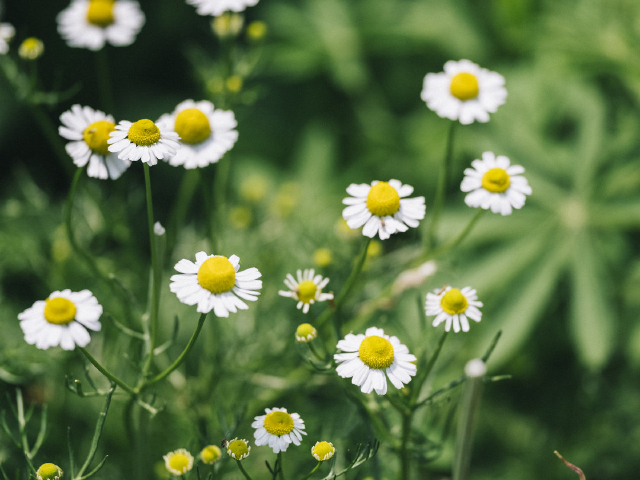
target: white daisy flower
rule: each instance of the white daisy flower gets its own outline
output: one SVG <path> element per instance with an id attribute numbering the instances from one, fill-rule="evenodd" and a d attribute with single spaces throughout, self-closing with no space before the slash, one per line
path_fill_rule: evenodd
<path id="1" fill-rule="evenodd" d="M 130 165 L 130 161 L 119 159 L 116 153 L 109 153 L 107 142 L 109 135 L 115 128 L 115 122 L 112 116 L 86 106 L 82 107 L 76 104 L 59 117 L 63 125 L 59 127 L 59 134 L 70 142 L 66 144 L 65 148 L 77 167 L 83 167 L 89 162 L 87 173 L 89 177 L 104 179 L 110 178 L 116 180 Z"/>
<path id="2" fill-rule="evenodd" d="M 248 441 L 244 439 L 236 438 L 226 443 L 227 454 L 236 460 L 240 461 L 249 456 L 251 448 Z"/>
<path id="3" fill-rule="evenodd" d="M 21 327 L 25 335 L 26 342 L 40 349 L 46 349 L 60 345 L 65 350 L 73 350 L 77 346 L 84 347 L 89 343 L 90 337 L 87 329 L 100 332 L 101 326 L 99 319 L 102 314 L 103 308 L 89 290 L 83 290 L 77 293 L 68 289 L 61 291 L 54 291 L 45 301 L 36 301 L 33 306 L 18 315 Z"/>
<path id="4" fill-rule="evenodd" d="M 196 7 L 197 7 L 197 13 L 201 15 L 207 15 L 218 16 L 227 11 L 239 12 L 244 11 L 247 6 L 255 6 L 259 0 L 187 0 L 187 3 Z"/>
<path id="5" fill-rule="evenodd" d="M 197 313 L 209 313 L 212 309 L 217 317 L 228 317 L 229 312 L 236 313 L 238 309 L 244 310 L 249 308 L 241 299 L 256 301 L 262 287 L 261 274 L 256 267 L 240 271 L 239 256 L 233 255 L 228 258 L 218 255 L 208 255 L 204 252 L 197 252 L 195 263 L 185 259 L 181 260 L 175 265 L 175 269 L 180 273 L 171 277 L 170 291 L 175 293 L 180 301 L 188 305 L 197 305 Z"/>
<path id="6" fill-rule="evenodd" d="M 171 114 L 162 115 L 157 123 L 166 125 L 168 129 L 176 132 L 180 137 L 180 145 L 175 155 L 169 159 L 169 163 L 174 166 L 184 165 L 186 169 L 201 167 L 218 162 L 223 155 L 233 147 L 238 137 L 238 133 L 235 129 L 237 125 L 233 112 L 214 109 L 214 105 L 208 101 L 195 102 L 191 100 L 186 100 L 179 104 Z"/>
<path id="7" fill-rule="evenodd" d="M 336 371 L 343 378 L 351 378 L 354 385 L 361 386 L 361 391 L 368 394 L 375 390 L 377 394 L 384 395 L 387 391 L 387 383 L 385 372 L 391 382 L 399 390 L 411 381 L 411 377 L 416 374 L 415 356 L 409 353 L 408 348 L 399 342 L 398 337 L 385 335 L 383 330 L 375 327 L 369 327 L 365 333 L 356 335 L 349 333 L 344 339 L 339 341 L 336 347 L 345 353 L 334 354 L 334 358 L 338 365 Z"/>
<path id="8" fill-rule="evenodd" d="M 318 301 L 326 301 L 334 298 L 333 293 L 322 293 L 322 289 L 328 284 L 329 278 L 324 278 L 320 275 L 315 275 L 314 269 L 306 269 L 303 271 L 297 269 L 297 281 L 291 274 L 287 274 L 284 283 L 291 290 L 278 292 L 281 296 L 293 298 L 298 301 L 297 308 L 302 309 L 305 314 L 309 311 L 310 305 Z"/>
<path id="9" fill-rule="evenodd" d="M 291 442 L 297 446 L 302 440 L 302 435 L 306 435 L 304 422 L 297 413 L 289 414 L 285 408 L 265 408 L 266 415 L 256 416 L 254 421 L 251 426 L 257 430 L 254 432 L 255 444 L 258 446 L 267 445 L 272 448 L 274 453 L 285 452 Z"/>
<path id="10" fill-rule="evenodd" d="M 149 119 L 143 119 L 133 123 L 126 121 L 122 121 L 117 125 L 107 141 L 109 145 L 108 150 L 112 152 L 118 152 L 118 159 L 134 161 L 140 160 L 151 165 L 156 165 L 158 159 L 165 159 L 175 154 L 178 147 L 179 136 L 165 125 L 157 125 Z"/>
<path id="11" fill-rule="evenodd" d="M 363 184 L 350 184 L 346 191 L 352 196 L 344 199 L 342 203 L 349 206 L 344 209 L 342 215 L 351 229 L 356 229 L 364 225 L 362 234 L 372 238 L 378 233 L 381 240 L 388 239 L 392 233 L 408 231 L 408 227 L 417 227 L 425 215 L 425 197 L 405 198 L 413 193 L 413 187 L 403 184 L 397 180 L 393 179 L 388 182 L 373 181 L 371 185 Z"/>
<path id="12" fill-rule="evenodd" d="M 171 474 L 180 476 L 188 472 L 193 468 L 194 458 L 186 449 L 182 448 L 169 453 L 163 456 L 166 468 Z"/>
<path id="13" fill-rule="evenodd" d="M 8 44 L 15 35 L 15 28 L 11 24 L 7 23 L 0 23 L 0 54 L 5 54 L 9 51 L 9 46 Z"/>
<path id="14" fill-rule="evenodd" d="M 425 309 L 427 316 L 436 316 L 432 323 L 435 328 L 442 322 L 446 321 L 445 330 L 450 331 L 452 324 L 454 332 L 469 331 L 469 318 L 477 322 L 481 321 L 482 314 L 478 307 L 482 307 L 483 303 L 477 300 L 476 290 L 470 287 L 466 287 L 461 290 L 448 286 L 443 289 L 437 289 L 432 293 L 427 293 Z"/>
<path id="15" fill-rule="evenodd" d="M 57 15 L 58 31 L 70 47 L 86 48 L 95 51 L 102 49 L 106 42 L 118 47 L 131 45 L 145 22 L 145 17 L 141 10 L 138 2 L 130 0 L 73 0 L 67 8 Z"/>
<path id="16" fill-rule="evenodd" d="M 461 184 L 461 190 L 468 193 L 465 198 L 465 203 L 471 207 L 487 209 L 491 208 L 492 212 L 509 216 L 512 212 L 512 208 L 519 209 L 523 207 L 527 195 L 531 195 L 532 191 L 526 178 L 520 175 L 525 171 L 523 167 L 518 165 L 510 165 L 510 160 L 505 156 L 497 156 L 492 152 L 483 152 L 481 161 L 477 159 L 472 162 L 473 169 L 468 167 L 464 172 L 465 176 Z"/>
<path id="17" fill-rule="evenodd" d="M 442 73 L 430 73 L 425 76 L 421 97 L 427 104 L 428 108 L 434 111 L 441 117 L 453 120 L 459 120 L 461 124 L 470 124 L 476 121 L 484 123 L 489 121 L 489 113 L 495 113 L 500 105 L 505 103 L 507 95 L 504 77 L 498 73 L 487 70 L 468 60 L 446 62 Z"/>

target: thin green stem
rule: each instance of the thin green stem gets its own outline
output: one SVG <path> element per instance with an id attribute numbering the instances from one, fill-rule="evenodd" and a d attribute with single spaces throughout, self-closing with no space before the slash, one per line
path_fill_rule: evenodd
<path id="1" fill-rule="evenodd" d="M 203 313 L 200 317 L 197 326 L 190 339 L 188 344 L 178 358 L 165 370 L 159 374 L 147 380 L 142 386 L 145 387 L 155 383 L 163 379 L 181 365 L 194 345 L 200 333 L 207 315 L 207 313 Z"/>
<path id="2" fill-rule="evenodd" d="M 445 199 L 447 182 L 449 177 L 453 153 L 454 135 L 456 122 L 452 121 L 449 129 L 444 159 L 441 165 L 440 175 L 438 181 L 429 227 L 425 240 L 425 244 L 428 248 L 434 246 L 437 233 L 437 228 Z"/>
<path id="3" fill-rule="evenodd" d="M 277 457 L 278 461 L 279 468 L 278 472 L 278 476 L 280 480 L 284 480 L 284 475 L 282 465 L 282 452 L 279 452 Z"/>
<path id="4" fill-rule="evenodd" d="M 423 385 L 434 366 L 441 351 L 449 332 L 444 331 L 439 340 L 433 353 L 425 366 L 420 373 L 412 383 L 409 403 L 412 409 L 415 409 L 418 398 Z"/>
<path id="5" fill-rule="evenodd" d="M 322 462 L 318 462 L 316 466 L 304 477 L 303 476 L 302 480 L 307 480 L 311 475 L 317 471 L 320 466 Z"/>
<path id="6" fill-rule="evenodd" d="M 252 480 L 251 478 L 242 465 L 240 460 L 236 460 L 238 467 L 244 476 L 246 480 Z"/>
<path id="7" fill-rule="evenodd" d="M 462 242 L 469 234 L 472 231 L 476 224 L 480 219 L 487 211 L 483 209 L 479 209 L 475 216 L 471 220 L 463 230 L 452 240 L 441 247 L 437 248 L 433 256 L 442 256 L 446 254 L 450 251 L 459 246 Z"/>
<path id="8" fill-rule="evenodd" d="M 22 395 L 22 391 L 18 388 L 16 391 L 17 415 L 18 425 L 19 423 L 21 445 L 25 459 L 27 462 L 29 467 L 34 474 L 36 474 L 36 470 L 32 462 L 32 458 L 30 454 L 26 429 L 26 422 L 24 414 L 24 408 Z"/>
<path id="9" fill-rule="evenodd" d="M 176 243 L 180 223 L 184 222 L 188 209 L 201 178 L 197 169 L 190 169 L 185 171 L 182 177 L 175 201 L 173 203 L 173 207 L 169 217 L 169 221 L 167 227 L 167 236 L 168 250 L 171 251 Z"/>
<path id="10" fill-rule="evenodd" d="M 85 356 L 89 361 L 89 362 L 93 364 L 95 368 L 107 378 L 127 392 L 132 395 L 137 395 L 133 388 L 128 385 L 123 381 L 110 372 L 97 361 L 86 349 L 82 347 L 77 347 Z"/>
<path id="11" fill-rule="evenodd" d="M 307 344 L 312 354 L 319 360 L 323 362 L 327 360 L 324 356 L 323 357 L 314 345 L 313 346 L 313 341 L 309 341 L 311 342 L 307 342 Z"/>
<path id="12" fill-rule="evenodd" d="M 317 325 L 321 326 L 331 317 L 332 313 L 337 312 L 347 298 L 356 283 L 358 277 L 361 272 L 367 257 L 367 251 L 372 239 L 367 237 L 363 245 L 352 271 L 339 295 L 337 297 L 333 305 L 333 308 L 329 307 L 318 317 Z"/>
<path id="13" fill-rule="evenodd" d="M 400 453 L 401 463 L 400 480 L 409 480 L 410 476 L 410 454 L 408 446 L 409 446 L 411 427 L 413 413 L 411 412 L 402 415 L 402 435 Z"/>
<path id="14" fill-rule="evenodd" d="M 113 384 L 108 394 L 105 398 L 105 400 L 99 416 L 91 443 L 89 452 L 85 461 L 75 477 L 76 480 L 80 480 L 83 476 L 84 473 L 90 465 L 94 458 L 103 429 L 107 414 L 113 394 L 116 388 L 116 384 Z"/>
<path id="15" fill-rule="evenodd" d="M 97 81 L 102 108 L 109 114 L 114 114 L 113 110 L 114 108 L 111 83 L 111 78 L 108 63 L 108 55 L 106 46 L 95 53 L 96 73 Z"/>
<path id="16" fill-rule="evenodd" d="M 60 164 L 63 169 L 68 175 L 72 174 L 74 167 L 69 156 L 67 155 L 60 137 L 59 136 L 56 128 L 47 114 L 42 111 L 41 106 L 28 101 L 26 102 L 33 117 L 43 133 Z"/>

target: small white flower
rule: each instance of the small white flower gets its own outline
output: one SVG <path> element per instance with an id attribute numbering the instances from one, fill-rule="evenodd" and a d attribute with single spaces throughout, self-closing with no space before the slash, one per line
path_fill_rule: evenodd
<path id="1" fill-rule="evenodd" d="M 510 160 L 505 156 L 497 156 L 492 152 L 483 152 L 481 161 L 477 159 L 472 162 L 473 169 L 468 167 L 464 172 L 465 176 L 461 184 L 461 190 L 468 193 L 465 198 L 465 203 L 471 207 L 487 209 L 491 208 L 492 212 L 509 216 L 512 212 L 512 208 L 519 209 L 523 207 L 527 195 L 533 193 L 526 178 L 520 175 L 525 171 L 523 167 L 518 165 L 510 165 Z"/>
<path id="2" fill-rule="evenodd" d="M 188 472 L 193 468 L 194 458 L 186 449 L 182 448 L 169 453 L 163 456 L 167 470 L 174 475 L 180 476 Z"/>
<path id="3" fill-rule="evenodd" d="M 368 394 L 375 390 L 377 394 L 384 395 L 387 391 L 387 377 L 396 388 L 400 389 L 411 381 L 411 377 L 416 374 L 415 356 L 409 353 L 408 347 L 400 343 L 398 337 L 385 335 L 383 330 L 375 327 L 371 327 L 363 334 L 355 335 L 349 332 L 343 340 L 338 341 L 337 348 L 346 353 L 333 354 L 335 361 L 339 364 L 336 370 L 339 376 L 343 378 L 351 378 L 354 385 L 361 386 L 361 391 Z"/>
<path id="4" fill-rule="evenodd" d="M 186 169 L 201 167 L 218 162 L 223 155 L 233 147 L 238 137 L 238 133 L 235 129 L 237 125 L 233 112 L 214 109 L 214 105 L 208 101 L 195 102 L 191 100 L 186 100 L 177 105 L 173 113 L 162 115 L 157 123 L 166 125 L 168 130 L 175 131 L 180 137 L 180 144 L 175 155 L 169 159 L 169 163 L 174 166 L 184 165 Z"/>
<path id="5" fill-rule="evenodd" d="M 362 232 L 365 236 L 373 238 L 377 233 L 381 240 L 388 239 L 392 233 L 407 231 L 409 227 L 416 228 L 425 215 L 425 197 L 405 198 L 413 193 L 413 186 L 403 185 L 400 181 L 393 179 L 388 182 L 373 181 L 371 185 L 363 184 L 350 184 L 346 191 L 352 196 L 344 199 L 342 203 L 349 206 L 343 210 L 342 215 L 351 229 L 356 229 L 364 225 Z"/>
<path id="6" fill-rule="evenodd" d="M 261 274 L 256 267 L 240 271 L 239 256 L 233 255 L 228 258 L 218 255 L 208 255 L 204 252 L 197 252 L 195 263 L 185 259 L 181 260 L 176 264 L 175 269 L 180 273 L 171 277 L 170 291 L 175 293 L 180 301 L 188 305 L 197 305 L 197 313 L 209 313 L 212 309 L 217 317 L 228 317 L 229 312 L 236 313 L 238 309 L 248 309 L 248 305 L 240 299 L 256 301 L 262 287 Z"/>
<path id="7" fill-rule="evenodd" d="M 331 442 L 323 441 L 318 441 L 311 450 L 312 455 L 316 460 L 320 461 L 324 461 L 328 460 L 334 456 L 335 452 L 335 448 Z"/>
<path id="8" fill-rule="evenodd" d="M 303 323 L 298 326 L 295 333 L 295 337 L 297 341 L 303 343 L 307 343 L 317 338 L 317 330 L 311 324 L 307 323 Z"/>
<path id="9" fill-rule="evenodd" d="M 226 443 L 227 454 L 236 460 L 240 461 L 249 456 L 251 448 L 248 441 L 244 439 L 236 438 Z"/>
<path id="10" fill-rule="evenodd" d="M 267 445 L 272 448 L 274 453 L 277 453 L 286 451 L 290 443 L 298 446 L 302 440 L 302 435 L 306 435 L 304 422 L 297 413 L 289 414 L 285 408 L 265 408 L 266 415 L 256 416 L 254 421 L 251 426 L 257 430 L 254 432 L 255 444 L 258 446 Z"/>
<path id="11" fill-rule="evenodd" d="M 114 46 L 126 46 L 131 45 L 145 22 L 145 18 L 137 1 L 127 0 L 73 0 L 71 4 L 57 15 L 58 31 L 70 47 L 86 48 L 95 51 L 102 49 L 107 42 Z"/>
<path id="12" fill-rule="evenodd" d="M 108 150 L 112 152 L 118 152 L 118 159 L 134 161 L 140 160 L 151 165 L 156 165 L 158 159 L 164 159 L 174 155 L 179 145 L 179 136 L 165 125 L 157 125 L 149 119 L 143 119 L 134 123 L 127 121 L 122 121 L 117 125 L 107 141 L 109 145 Z"/>
<path id="13" fill-rule="evenodd" d="M 454 332 L 468 332 L 470 330 L 468 317 L 477 322 L 481 321 L 482 314 L 478 307 L 482 307 L 483 303 L 477 300 L 476 290 L 470 287 L 466 287 L 461 290 L 448 286 L 443 289 L 436 289 L 434 293 L 427 293 L 425 309 L 427 316 L 436 316 L 432 323 L 435 328 L 442 322 L 446 321 L 445 330 L 450 331 L 452 324 Z"/>
<path id="14" fill-rule="evenodd" d="M 329 278 L 324 278 L 320 275 L 315 275 L 314 269 L 306 269 L 303 271 L 297 269 L 297 281 L 291 274 L 287 274 L 284 283 L 291 290 L 278 292 L 281 296 L 293 298 L 298 301 L 297 308 L 302 309 L 305 314 L 309 311 L 310 305 L 318 301 L 326 301 L 334 298 L 333 293 L 322 293 L 322 289 L 328 284 Z"/>
<path id="15" fill-rule="evenodd" d="M 18 315 L 21 327 L 25 335 L 26 342 L 40 349 L 46 349 L 60 345 L 65 350 L 73 350 L 76 345 L 83 347 L 89 343 L 90 337 L 87 329 L 100 332 L 101 326 L 99 320 L 103 310 L 101 306 L 89 290 L 83 290 L 77 293 L 68 289 L 61 291 L 54 291 L 45 301 L 37 301 L 29 308 Z"/>
<path id="16" fill-rule="evenodd" d="M 15 28 L 11 24 L 7 23 L 0 23 L 0 54 L 5 54 L 9 51 L 9 46 L 8 44 L 15 35 Z"/>
<path id="17" fill-rule="evenodd" d="M 161 223 L 157 221 L 154 225 L 154 234 L 158 236 L 161 236 L 165 234 L 166 232 L 165 228 L 163 227 Z"/>
<path id="18" fill-rule="evenodd" d="M 187 3 L 196 7 L 197 7 L 197 13 L 201 15 L 207 15 L 218 16 L 227 11 L 240 12 L 249 6 L 255 6 L 259 0 L 187 0 Z"/>
<path id="19" fill-rule="evenodd" d="M 115 122 L 112 116 L 86 106 L 82 107 L 76 104 L 59 117 L 63 125 L 59 127 L 59 134 L 64 138 L 72 141 L 66 144 L 65 148 L 77 167 L 83 167 L 89 162 L 87 173 L 89 177 L 104 179 L 110 178 L 116 180 L 130 165 L 130 161 L 119 159 L 117 155 L 109 152 L 107 142 L 109 135 L 115 128 Z"/>
<path id="20" fill-rule="evenodd" d="M 495 113 L 500 105 L 505 103 L 507 95 L 504 77 L 498 73 L 487 70 L 468 60 L 446 62 L 442 73 L 430 73 L 425 76 L 421 97 L 427 104 L 428 108 L 434 111 L 441 117 L 453 120 L 459 120 L 461 124 L 470 124 L 476 121 L 484 123 L 489 121 L 489 113 Z"/>

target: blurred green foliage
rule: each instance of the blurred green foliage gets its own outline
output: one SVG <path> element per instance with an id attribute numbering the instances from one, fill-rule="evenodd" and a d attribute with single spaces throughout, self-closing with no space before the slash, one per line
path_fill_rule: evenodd
<path id="1" fill-rule="evenodd" d="M 226 205 L 218 219 L 221 254 L 238 254 L 244 266 L 258 266 L 266 283 L 259 301 L 230 319 L 209 318 L 193 355 L 156 390 L 163 412 L 143 426 L 135 448 L 128 444 L 122 397 L 116 392 L 99 451 L 110 455 L 101 477 L 157 478 L 153 466 L 167 452 L 183 446 L 194 452 L 229 435 L 251 438 L 250 419 L 266 406 L 286 406 L 306 420 L 309 437 L 285 468 L 303 475 L 314 465 L 307 451 L 317 438 L 334 442 L 340 454 L 373 436 L 373 431 L 333 377 L 311 371 L 293 344 L 295 326 L 321 313 L 318 304 L 306 319 L 277 292 L 286 273 L 312 266 L 316 249 L 328 248 L 333 261 L 320 270 L 336 291 L 344 284 L 361 238 L 340 228 L 341 201 L 347 184 L 394 178 L 413 185 L 431 207 L 449 123 L 427 110 L 419 95 L 425 73 L 441 71 L 445 60 L 467 58 L 505 76 L 509 97 L 488 124 L 459 128 L 440 241 L 458 234 L 474 214 L 464 205 L 459 186 L 464 168 L 487 149 L 523 165 L 534 192 L 523 209 L 506 218 L 486 214 L 460 249 L 437 261 L 437 275 L 381 305 L 377 298 L 415 256 L 420 232 L 407 232 L 382 243 L 382 255 L 368 260 L 362 283 L 344 317 L 346 331 L 375 325 L 393 332 L 414 352 L 433 348 L 438 332 L 424 329 L 416 298 L 444 284 L 475 286 L 484 305 L 482 322 L 468 334 L 450 338 L 431 382 L 434 391 L 461 372 L 465 360 L 480 355 L 499 328 L 504 331 L 489 370 L 513 375 L 513 380 L 486 386 L 472 470 L 473 478 L 522 480 L 573 478 L 552 452 L 558 450 L 592 479 L 634 478 L 640 464 L 640 424 L 636 406 L 640 401 L 640 261 L 638 243 L 640 224 L 640 3 L 632 0 L 428 0 L 264 0 L 246 12 L 246 21 L 265 20 L 268 35 L 259 43 L 240 38 L 234 72 L 222 60 L 223 45 L 212 35 L 208 21 L 183 2 L 140 2 L 148 20 L 135 44 L 124 49 L 108 48 L 117 119 L 156 118 L 186 98 L 207 98 L 236 112 L 240 141 L 219 165 L 196 174 L 162 164 L 152 169 L 156 219 L 169 227 L 169 250 L 163 286 L 161 339 L 171 338 L 176 314 L 181 328 L 158 362 L 167 367 L 186 343 L 198 315 L 168 292 L 168 279 L 177 261 L 209 248 L 203 191 L 214 189 L 218 168 L 228 161 L 230 180 L 222 189 Z M 10 82 L 0 79 L 0 146 L 6 167 L 0 181 L 0 313 L 4 327 L 0 345 L 0 390 L 11 394 L 20 385 L 31 404 L 49 403 L 50 433 L 42 448 L 43 459 L 65 458 L 66 427 L 71 427 L 75 449 L 87 448 L 101 400 L 75 397 L 65 387 L 65 374 L 86 384 L 82 357 L 55 349 L 43 352 L 25 344 L 16 315 L 57 288 L 91 289 L 110 315 L 122 319 L 122 303 L 73 255 L 63 227 L 63 206 L 70 180 L 25 103 L 13 97 Z M 82 178 L 74 213 L 77 238 L 96 258 L 103 271 L 115 272 L 143 307 L 146 298 L 149 263 L 142 171 L 136 164 L 118 182 L 104 182 Z M 43 92 L 66 92 L 63 97 L 46 96 L 45 114 L 53 121 L 74 102 L 101 108 L 91 52 L 68 48 L 56 33 L 54 16 L 63 6 L 48 1 L 35 16 L 28 3 L 6 2 L 2 19 L 17 27 L 12 49 L 26 36 L 37 35 L 46 43 L 39 81 Z M 456 390 L 447 400 L 423 410 L 414 441 L 420 478 L 440 478 L 449 472 L 452 447 L 449 422 L 458 398 Z M 103 317 L 103 331 L 89 345 L 124 376 L 130 375 L 140 347 Z M 349 478 L 394 478 L 398 469 L 392 445 L 383 441 L 379 454 Z M 11 473 L 19 464 L 15 447 L 0 434 L 0 460 Z M 267 449 L 254 448 L 248 461 L 257 468 L 269 457 Z M 194 191 L 182 215 L 174 210 L 181 191 Z M 386 399 L 368 399 L 373 412 L 391 410 Z M 225 83 L 232 74 L 243 78 L 238 92 Z M 227 459 L 215 471 L 239 475 Z"/>

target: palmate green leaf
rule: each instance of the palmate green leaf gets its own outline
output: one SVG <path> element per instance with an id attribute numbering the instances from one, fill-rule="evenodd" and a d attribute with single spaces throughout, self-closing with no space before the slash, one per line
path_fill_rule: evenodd
<path id="1" fill-rule="evenodd" d="M 593 245 L 589 234 L 585 232 L 576 238 L 574 246 L 571 265 L 573 296 L 580 301 L 572 301 L 571 328 L 573 337 L 578 353 L 586 365 L 595 370 L 603 367 L 613 351 L 616 326 L 616 316 L 613 308 L 608 299 L 606 285 L 599 259 L 600 257 Z"/>

